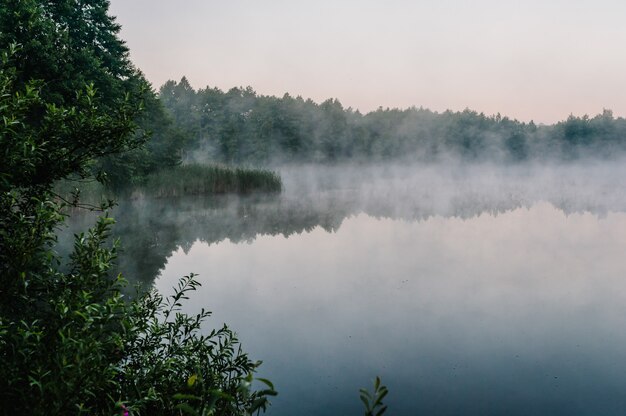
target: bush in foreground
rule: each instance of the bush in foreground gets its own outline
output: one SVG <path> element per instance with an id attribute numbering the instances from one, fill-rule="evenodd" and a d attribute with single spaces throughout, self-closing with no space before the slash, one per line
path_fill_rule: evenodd
<path id="1" fill-rule="evenodd" d="M 0 344 L 3 403 L 11 403 L 11 408 L 32 414 L 113 414 L 125 407 L 134 415 L 200 414 L 248 415 L 266 408 L 268 396 L 276 394 L 270 382 L 266 390 L 250 391 L 251 375 L 259 365 L 242 352 L 235 334 L 226 326 L 203 335 L 200 328 L 210 313 L 204 311 L 192 317 L 180 312 L 181 302 L 199 285 L 193 275 L 182 278 L 172 296 L 164 297 L 153 290 L 126 302 L 121 294 L 123 278 L 109 279 L 109 271 L 115 256 L 115 247 L 104 247 L 112 222 L 111 218 L 101 218 L 89 233 L 77 235 L 68 273 L 61 273 L 50 268 L 45 273 L 33 275 L 20 285 L 22 295 L 13 305 L 29 311 L 32 319 L 16 321 L 4 315 L 0 318 Z M 50 255 L 50 267 L 59 261 Z"/>
<path id="2" fill-rule="evenodd" d="M 53 184 L 72 175 L 88 177 L 93 159 L 138 147 L 144 140 L 134 135 L 134 120 L 142 109 L 140 79 L 115 73 L 109 68 L 86 68 L 97 72 L 99 84 L 84 84 L 79 80 L 49 82 L 39 79 L 42 67 L 26 68 L 23 64 L 47 58 L 52 66 L 72 60 L 101 62 L 88 48 L 76 48 L 80 31 L 66 31 L 66 22 L 79 23 L 82 16 L 66 15 L 83 13 L 106 20 L 107 2 L 94 1 L 82 8 L 60 2 L 28 1 L 10 1 L 0 9 L 0 192 L 0 404 L 0 414 L 48 415 L 53 414 L 78 414 L 101 415 L 122 414 L 123 406 L 136 415 L 208 414 L 243 415 L 264 410 L 269 395 L 275 394 L 270 384 L 266 390 L 250 391 L 250 378 L 257 365 L 241 352 L 235 335 L 226 327 L 203 336 L 199 330 L 208 313 L 190 317 L 177 310 L 186 293 L 197 285 L 192 276 L 183 279 L 173 297 L 163 298 L 153 291 L 126 302 L 121 294 L 122 278 L 111 274 L 116 249 L 104 247 L 113 220 L 103 217 L 90 232 L 77 236 L 71 260 L 64 268 L 54 250 L 57 230 L 62 224 L 64 207 L 53 192 Z M 35 44 L 21 45 L 10 43 L 17 35 L 10 31 L 37 27 Z M 49 40 L 63 45 L 47 49 L 80 56 L 38 56 L 44 49 L 36 44 Z M 122 50 L 109 61 L 131 68 Z M 83 21 L 105 31 L 104 38 L 115 35 L 92 18 Z M 105 89 L 111 83 L 121 88 Z"/>

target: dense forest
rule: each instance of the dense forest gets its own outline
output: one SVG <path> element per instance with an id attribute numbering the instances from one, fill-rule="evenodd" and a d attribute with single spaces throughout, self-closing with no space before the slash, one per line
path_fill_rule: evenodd
<path id="1" fill-rule="evenodd" d="M 424 108 L 394 109 L 380 109 L 366 114 L 344 107 L 337 99 L 329 99 L 319 104 L 311 100 L 286 94 L 281 98 L 259 95 L 251 88 L 233 88 L 226 92 L 216 88 L 193 89 L 185 77 L 178 82 L 169 81 L 159 89 L 159 98 L 184 141 L 180 145 L 181 157 L 188 162 L 214 161 L 232 164 L 265 164 L 270 163 L 368 161 L 400 160 L 426 162 L 457 158 L 468 160 L 486 160 L 506 163 L 546 157 L 568 160 L 586 156 L 605 157 L 626 149 L 626 119 L 614 117 L 609 109 L 596 116 L 571 117 L 552 126 L 539 126 L 532 122 L 524 123 L 498 115 L 490 116 L 470 110 L 438 113 Z"/>
<path id="2" fill-rule="evenodd" d="M 588 157 L 599 158 L 616 157 L 626 150 L 626 118 L 615 117 L 609 109 L 595 116 L 570 117 L 553 125 L 537 125 L 533 122 L 521 122 L 498 114 L 490 116 L 467 109 L 461 112 L 446 111 L 441 113 L 422 108 L 395 109 L 381 108 L 366 114 L 343 106 L 337 99 L 329 99 L 319 104 L 310 100 L 285 94 L 282 98 L 257 94 L 252 88 L 233 88 L 225 92 L 217 88 L 193 89 L 184 76 L 179 82 L 169 81 L 160 87 L 158 94 L 149 94 L 144 98 L 145 110 L 137 120 L 140 134 L 150 134 L 150 139 L 145 146 L 117 156 L 102 158 L 97 167 L 107 174 L 109 182 L 114 187 L 145 183 L 150 174 L 182 164 L 220 164 L 234 166 L 271 166 L 294 163 L 382 162 L 391 161 L 429 163 L 449 160 L 486 161 L 501 163 L 518 163 L 523 161 L 553 159 L 565 161 Z"/>

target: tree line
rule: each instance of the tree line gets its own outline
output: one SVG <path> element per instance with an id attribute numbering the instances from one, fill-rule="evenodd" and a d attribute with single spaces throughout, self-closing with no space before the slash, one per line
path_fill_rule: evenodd
<path id="1" fill-rule="evenodd" d="M 180 156 L 187 161 L 212 161 L 234 164 L 259 164 L 278 163 L 404 160 L 421 162 L 438 161 L 451 157 L 467 160 L 486 160 L 507 163 L 542 158 L 569 160 L 587 156 L 607 157 L 626 150 L 626 120 L 606 110 L 595 116 L 570 117 L 566 120 L 549 126 L 536 125 L 533 121 L 526 123 L 498 115 L 490 116 L 472 110 L 436 112 L 422 108 L 395 109 L 381 108 L 366 114 L 344 107 L 337 99 L 329 99 L 319 104 L 307 99 L 286 94 L 282 97 L 258 95 L 252 88 L 233 88 L 225 92 L 217 88 L 193 89 L 184 76 L 179 82 L 168 81 L 159 89 L 159 99 L 185 141 L 180 143 Z"/>
<path id="2" fill-rule="evenodd" d="M 148 134 L 150 138 L 145 145 L 117 155 L 99 158 L 94 170 L 106 173 L 107 183 L 115 188 L 145 183 L 150 175 L 181 164 L 221 164 L 237 166 L 269 166 L 284 163 L 322 163 L 398 161 L 426 163 L 455 160 L 512 163 L 534 160 L 577 160 L 583 158 L 609 158 L 621 155 L 626 149 L 626 119 L 614 116 L 612 111 L 606 109 L 596 116 L 570 116 L 565 120 L 552 125 L 538 125 L 533 122 L 522 122 L 499 114 L 490 116 L 470 110 L 437 112 L 423 108 L 381 108 L 365 114 L 342 105 L 337 99 L 329 99 L 321 103 L 287 94 L 280 97 L 259 95 L 251 87 L 233 88 L 227 91 L 209 87 L 195 90 L 184 76 L 179 82 L 168 81 L 156 92 L 146 88 L 143 97 L 144 110 L 136 120 L 138 137 Z"/>

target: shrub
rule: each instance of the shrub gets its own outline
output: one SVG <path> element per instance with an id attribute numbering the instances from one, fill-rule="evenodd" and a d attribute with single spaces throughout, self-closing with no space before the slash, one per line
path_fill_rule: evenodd
<path id="1" fill-rule="evenodd" d="M 193 275 L 182 278 L 173 295 L 164 297 L 153 290 L 126 301 L 120 293 L 125 281 L 119 276 L 110 280 L 108 273 L 115 256 L 115 247 L 104 248 L 113 219 L 104 217 L 86 234 L 77 235 L 68 273 L 56 272 L 53 267 L 59 260 L 48 252 L 49 267 L 45 273 L 35 274 L 21 281 L 19 299 L 14 300 L 14 307 L 29 311 L 30 319 L 13 320 L 4 313 L 0 318 L 0 384 L 2 401 L 26 414 L 111 414 L 123 404 L 135 415 L 170 415 L 182 411 L 201 414 L 243 415 L 266 409 L 268 396 L 276 394 L 270 382 L 266 390 L 250 391 L 251 376 L 260 364 L 250 360 L 242 351 L 234 333 L 226 326 L 203 335 L 200 328 L 210 314 L 204 310 L 193 317 L 180 312 L 181 303 L 199 284 Z"/>
<path id="2" fill-rule="evenodd" d="M 0 413 L 37 415 L 64 414 L 109 415 L 122 412 L 122 405 L 137 415 L 188 413 L 238 415 L 265 410 L 268 396 L 275 393 L 270 383 L 267 389 L 256 392 L 250 389 L 251 375 L 258 365 L 241 352 L 237 339 L 227 327 L 203 336 L 199 330 L 208 313 L 190 317 L 180 312 L 180 301 L 198 285 L 192 276 L 183 279 L 178 291 L 168 299 L 150 291 L 126 302 L 120 291 L 124 283 L 121 276 L 113 277 L 111 271 L 116 254 L 115 247 L 105 247 L 113 219 L 102 217 L 93 229 L 76 237 L 73 253 L 66 267 L 55 253 L 56 229 L 63 222 L 63 205 L 52 192 L 53 183 L 73 175 L 85 177 L 94 158 L 129 149 L 142 143 L 133 133 L 133 119 L 142 107 L 137 101 L 139 93 L 110 93 L 107 106 L 92 84 L 57 101 L 55 91 L 41 89 L 52 85 L 32 80 L 28 72 L 17 67 L 12 57 L 20 47 L 5 47 L 7 31 L 0 33 L 0 208 L 0 404 Z M 71 7 L 55 9 L 56 2 L 13 1 L 0 8 L 0 23 L 4 30 L 7 21 L 35 19 L 49 28 L 51 38 L 65 26 L 52 21 L 58 11 L 77 11 Z M 105 7 L 108 2 L 95 2 L 81 12 Z M 131 80 L 125 76 L 114 81 Z"/>

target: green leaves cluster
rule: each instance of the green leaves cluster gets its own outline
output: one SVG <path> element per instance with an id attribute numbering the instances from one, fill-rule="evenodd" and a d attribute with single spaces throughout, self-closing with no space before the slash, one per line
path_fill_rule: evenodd
<path id="1" fill-rule="evenodd" d="M 101 247 L 102 241 L 107 237 L 110 220 L 103 219 L 86 235 L 77 236 L 69 273 L 60 273 L 55 267 L 58 261 L 51 252 L 41 249 L 40 271 L 26 269 L 21 272 L 22 278 L 13 286 L 14 290 L 2 293 L 11 297 L 10 302 L 3 298 L 0 320 L 0 353 L 3 359 L 0 365 L 2 402 L 13 403 L 14 408 L 30 414 L 88 413 L 113 407 L 104 405 L 113 400 L 119 361 L 124 348 L 123 333 L 120 329 L 126 306 L 116 290 L 119 281 L 109 279 L 107 273 L 115 251 Z"/>
<path id="2" fill-rule="evenodd" d="M 88 177 L 90 164 L 95 158 L 124 151 L 139 146 L 142 140 L 130 135 L 135 131 L 134 119 L 141 110 L 141 106 L 133 107 L 129 96 L 120 97 L 114 109 L 102 111 L 99 95 L 91 83 L 76 93 L 75 100 L 70 107 L 44 101 L 40 82 L 30 81 L 24 85 L 19 85 L 15 68 L 16 51 L 20 51 L 20 46 L 12 44 L 8 50 L 3 51 L 0 63 L 0 109 L 2 116 L 0 127 L 0 145 L 2 149 L 3 163 L 0 167 L 0 190 L 5 191 L 17 187 L 26 191 L 36 187 L 49 188 L 51 184 L 73 173 Z"/>
<path id="3" fill-rule="evenodd" d="M 93 84 L 100 96 L 103 113 L 117 106 L 119 98 L 129 94 L 135 108 L 142 98 L 142 94 L 135 94 L 145 82 L 128 58 L 128 48 L 117 36 L 121 28 L 108 13 L 109 2 L 101 0 L 58 0 L 52 1 L 30 0 L 4 0 L 0 11 L 0 46 L 4 49 L 11 44 L 17 44 L 21 46 L 15 57 L 15 65 L 18 84 L 25 84 L 33 80 L 43 81 L 41 95 L 45 101 L 60 106 L 71 106 L 75 101 L 76 92 L 83 90 L 85 85 Z"/>
<path id="4" fill-rule="evenodd" d="M 88 233 L 77 235 L 68 273 L 56 272 L 51 265 L 47 273 L 24 277 L 20 286 L 21 292 L 13 302 L 14 309 L 12 316 L 4 308 L 0 321 L 0 366 L 2 401 L 30 414 L 111 414 L 119 410 L 122 403 L 135 415 L 171 415 L 182 409 L 191 414 L 243 415 L 266 409 L 267 397 L 276 394 L 270 383 L 268 389 L 253 392 L 250 387 L 253 373 L 260 363 L 252 362 L 242 350 L 234 333 L 226 326 L 203 335 L 201 326 L 210 314 L 204 310 L 192 317 L 180 312 L 181 304 L 199 284 L 193 275 L 182 278 L 172 296 L 164 297 L 154 290 L 125 301 L 121 293 L 125 281 L 119 276 L 110 280 L 109 272 L 116 255 L 116 246 L 106 248 L 105 243 L 109 236 L 112 219 L 103 216 Z M 28 320 L 22 312 L 28 310 Z"/>
<path id="5" fill-rule="evenodd" d="M 58 161 L 69 166 L 52 166 L 60 173 L 79 169 L 81 173 L 106 172 L 110 186 L 119 187 L 123 184 L 141 180 L 145 175 L 163 166 L 173 166 L 180 162 L 180 149 L 185 140 L 181 133 L 175 128 L 143 76 L 131 63 L 126 45 L 117 37 L 120 27 L 108 13 L 108 0 L 66 0 L 52 1 L 30 0 L 6 0 L 0 8 L 0 49 L 6 52 L 14 45 L 20 45 L 11 52 L 11 82 L 15 87 L 12 92 L 23 94 L 24 87 L 39 97 L 29 102 L 28 117 L 27 125 L 36 130 L 31 138 L 46 138 L 37 149 L 42 151 L 46 163 Z M 59 178 L 55 175 L 39 174 L 40 179 Z M 60 126 L 66 127 L 65 131 L 57 131 Z"/>
<path id="6" fill-rule="evenodd" d="M 130 408 L 139 410 L 144 414 L 172 414 L 178 409 L 190 414 L 209 415 L 213 414 L 236 415 L 250 414 L 268 405 L 267 397 L 276 394 L 273 388 L 257 391 L 251 389 L 252 374 L 261 362 L 252 362 L 242 350 L 235 334 L 226 326 L 212 330 L 206 335 L 202 334 L 202 324 L 211 314 L 204 310 L 192 317 L 181 312 L 182 302 L 200 285 L 192 274 L 181 279 L 172 296 L 165 298 L 155 290 L 144 295 L 139 302 L 133 302 L 129 329 L 126 338 L 128 345 L 123 365 L 125 382 L 124 391 L 128 394 L 139 393 Z"/>
<path id="7" fill-rule="evenodd" d="M 104 215 L 89 232 L 76 235 L 72 256 L 66 262 L 55 253 L 56 231 L 62 224 L 66 210 L 78 202 L 65 202 L 52 192 L 54 182 L 71 176 L 87 177 L 96 170 L 105 158 L 137 148 L 145 142 L 145 131 L 137 130 L 146 98 L 155 97 L 142 76 L 131 66 L 124 44 L 116 37 L 119 27 L 107 14 L 108 0 L 63 0 L 59 1 L 7 0 L 0 7 L 0 404 L 0 414 L 78 414 L 101 415 L 121 414 L 123 407 L 136 415 L 172 415 L 186 410 L 200 414 L 241 415 L 266 409 L 268 396 L 275 394 L 273 387 L 255 392 L 249 382 L 258 365 L 243 353 L 233 332 L 227 326 L 204 335 L 202 325 L 209 316 L 207 311 L 191 317 L 180 311 L 181 303 L 198 284 L 193 275 L 183 279 L 170 298 L 150 291 L 126 300 L 122 294 L 124 279 L 112 271 L 117 245 L 109 241 L 113 220 Z"/>
<path id="8" fill-rule="evenodd" d="M 360 389 L 360 398 L 365 407 L 365 416 L 381 416 L 387 410 L 387 406 L 383 404 L 382 400 L 385 398 L 388 393 L 387 387 L 381 384 L 381 379 L 377 376 L 374 382 L 374 389 L 371 393 L 365 389 Z"/>

